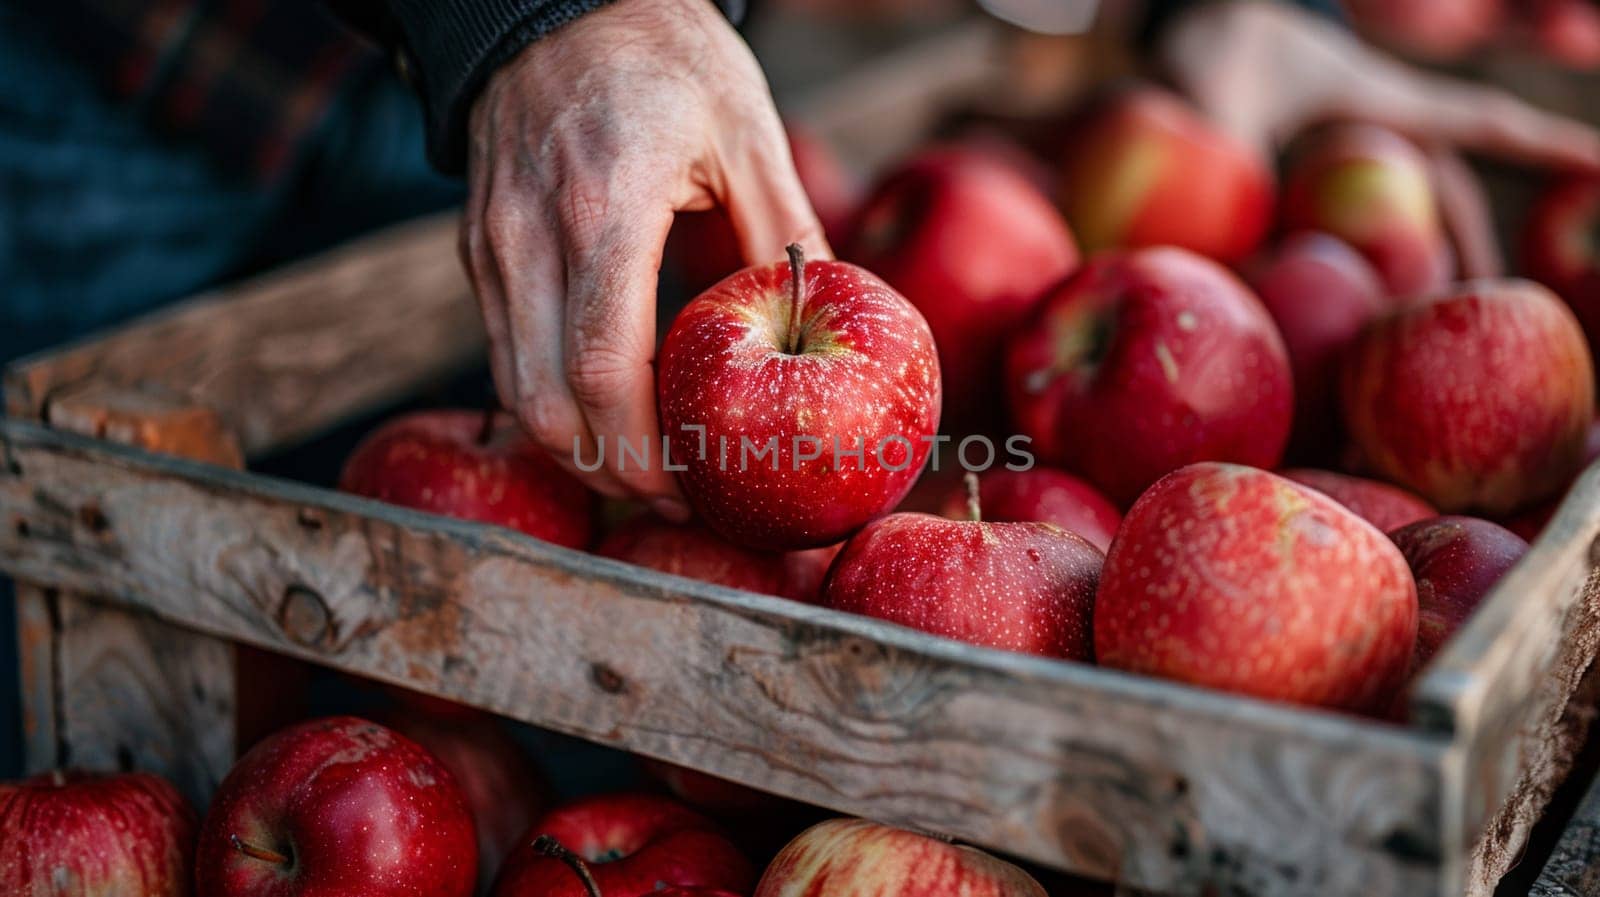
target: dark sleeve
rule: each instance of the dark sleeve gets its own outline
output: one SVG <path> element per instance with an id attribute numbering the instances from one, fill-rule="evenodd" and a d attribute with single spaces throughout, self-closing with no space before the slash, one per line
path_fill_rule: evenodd
<path id="1" fill-rule="evenodd" d="M 350 23 L 392 50 L 398 69 L 417 92 L 427 118 L 430 158 L 443 171 L 458 172 L 464 167 L 466 121 L 472 102 L 491 73 L 528 45 L 611 0 L 329 0 L 330 4 Z M 744 0 L 719 0 L 718 5 L 735 21 L 743 12 Z"/>

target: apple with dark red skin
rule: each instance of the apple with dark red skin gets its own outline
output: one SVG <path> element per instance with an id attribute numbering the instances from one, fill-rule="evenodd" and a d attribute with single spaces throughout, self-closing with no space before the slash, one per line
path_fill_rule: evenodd
<path id="1" fill-rule="evenodd" d="M 781 594 L 794 600 L 815 604 L 821 600 L 821 591 L 828 571 L 845 543 L 841 542 L 818 548 L 789 552 L 784 555 L 786 576 L 785 585 Z"/>
<path id="2" fill-rule="evenodd" d="M 1600 238 L 1600 176 L 1570 175 L 1550 185 L 1533 204 L 1522 237 L 1522 259 L 1529 275 L 1554 290 L 1572 309 L 1582 325 L 1591 347 L 1600 346 Z"/>
<path id="3" fill-rule="evenodd" d="M 1452 59 L 1476 49 L 1489 42 L 1501 26 L 1506 5 L 1504 0 L 1346 0 L 1342 7 L 1361 31 L 1380 42 L 1411 54 L 1434 60 Z"/>
<path id="4" fill-rule="evenodd" d="M 960 521 L 921 513 L 898 513 L 876 520 L 851 539 L 834 563 L 824 586 L 824 607 L 870 616 L 938 635 L 988 647 L 1081 661 L 1091 660 L 1091 612 L 1103 554 L 1078 535 L 1046 522 L 993 523 L 979 520 L 975 506 L 973 517 Z"/>
<path id="5" fill-rule="evenodd" d="M 755 891 L 755 897 L 791 897 L 795 895 L 872 895 L 876 897 L 1047 897 L 1044 888 L 1023 870 L 976 849 L 860 819 L 837 819 L 822 822 L 804 831 L 780 851 L 767 868 Z"/>
<path id="6" fill-rule="evenodd" d="M 1218 264 L 1179 248 L 1156 248 L 1098 255 L 1045 300 L 1036 323 L 1019 331 L 1008 347 L 1006 377 L 1009 405 L 1020 432 L 1032 438 L 1032 451 L 1042 460 L 1081 475 L 1119 505 L 1126 506 L 1160 476 L 1186 464 L 1204 460 L 1232 461 L 1270 469 L 1280 461 L 1291 425 L 1293 397 L 1290 366 L 1281 337 L 1266 310 L 1246 286 Z"/>
<path id="7" fill-rule="evenodd" d="M 478 881 L 486 887 L 520 837 L 543 812 L 550 793 L 548 785 L 542 781 L 525 753 L 492 714 L 455 704 L 458 709 L 442 716 L 404 709 L 389 716 L 392 728 L 432 753 L 455 777 L 474 819 L 478 848 Z"/>
<path id="8" fill-rule="evenodd" d="M 1078 535 L 1103 552 L 1107 550 L 1121 521 L 1121 513 L 1116 506 L 1086 482 L 1065 472 L 1045 467 L 1034 467 L 1020 472 L 998 467 L 978 474 L 979 497 L 983 519 L 993 522 L 1040 522 L 1053 524 Z M 942 516 L 960 520 L 970 519 L 971 494 L 964 485 L 949 492 L 940 508 Z"/>
<path id="9" fill-rule="evenodd" d="M 1408 487 L 1448 513 L 1474 508 L 1503 515 L 1546 499 L 1570 481 L 1582 464 L 1587 434 L 1594 415 L 1594 372 L 1587 344 L 1573 314 L 1549 290 L 1525 280 L 1486 280 L 1463 284 L 1371 324 L 1351 347 L 1343 372 L 1342 409 L 1346 426 L 1365 463 L 1383 478 Z"/>
<path id="10" fill-rule="evenodd" d="M 700 517 L 725 538 L 742 545 L 771 550 L 798 550 L 836 543 L 896 505 L 916 481 L 939 426 L 940 378 L 934 343 L 925 321 L 911 304 L 868 271 L 837 261 L 805 261 L 792 246 L 790 262 L 747 269 L 699 296 L 683 309 L 667 334 L 658 358 L 658 406 L 682 490 Z"/>
<path id="11" fill-rule="evenodd" d="M 1285 179 L 1282 218 L 1284 229 L 1319 231 L 1333 235 L 1360 251 L 1374 266 L 1391 296 L 1407 299 L 1441 289 L 1451 276 L 1453 261 L 1434 190 L 1430 165 L 1420 149 L 1399 134 L 1371 124 L 1329 126 L 1310 136 L 1292 158 Z"/>
<path id="12" fill-rule="evenodd" d="M 788 582 L 788 569 L 784 554 L 747 548 L 729 542 L 699 523 L 675 524 L 650 514 L 642 514 L 623 523 L 603 540 L 596 552 L 600 555 L 679 576 L 769 595 L 782 595 Z"/>
<path id="13" fill-rule="evenodd" d="M 1155 87 L 1142 86 L 1115 92 L 1093 104 L 1073 130 L 1064 159 L 1060 186 L 1062 207 L 1084 251 L 1166 245 L 1182 247 L 1228 264 L 1242 261 L 1253 252 L 1267 231 L 1274 203 L 1274 182 L 1268 163 L 1261 153 L 1210 124 L 1184 99 Z"/>
<path id="14" fill-rule="evenodd" d="M 1202 463 L 1183 468 L 1152 486 L 1130 509 L 1107 558 L 1094 609 L 1094 649 L 1100 665 L 1273 700 L 1367 712 L 1381 711 L 1405 678 L 1417 630 L 1417 594 L 1404 558 L 1384 534 L 1327 496 L 1269 472 L 1232 464 Z"/>
<path id="15" fill-rule="evenodd" d="M 1500 578 L 1528 551 L 1528 543 L 1510 531 L 1487 520 L 1461 516 L 1441 516 L 1415 522 L 1389 533 L 1409 564 L 1416 583 L 1419 606 L 1419 623 L 1412 668 L 1420 669 L 1433 657 L 1441 645 L 1464 623 Z"/>
<path id="16" fill-rule="evenodd" d="M 1384 532 L 1421 520 L 1438 516 L 1438 511 L 1420 496 L 1389 484 L 1356 476 L 1318 469 L 1299 468 L 1281 471 L 1282 476 L 1323 493 Z"/>
<path id="17" fill-rule="evenodd" d="M 545 541 L 574 548 L 584 548 L 592 539 L 593 495 L 520 430 L 510 416 L 459 409 L 417 411 L 392 419 L 366 437 L 346 460 L 339 487 L 354 494 L 436 514 L 508 527 Z"/>
<path id="18" fill-rule="evenodd" d="M 248 751 L 219 786 L 204 822 L 196 854 L 197 891 L 210 897 L 294 897 L 337 893 L 343 897 L 394 897 L 426 894 L 432 897 L 467 897 L 473 893 L 477 867 L 477 846 L 473 820 L 463 794 L 447 768 L 427 750 L 384 726 L 354 717 L 331 717 L 301 723 L 272 735 Z"/>
<path id="19" fill-rule="evenodd" d="M 1537 0 L 1532 11 L 1532 25 L 1536 45 L 1544 54 L 1569 67 L 1586 70 L 1600 66 L 1600 11 L 1591 0 Z"/>
<path id="20" fill-rule="evenodd" d="M 1361 254 L 1337 238 L 1316 232 L 1303 232 L 1287 238 L 1249 271 L 1248 280 L 1281 332 L 1294 376 L 1295 413 L 1289 448 L 1290 457 L 1326 461 L 1336 456 L 1340 439 L 1337 422 L 1337 386 L 1340 354 L 1368 322 L 1391 308 L 1380 277 Z"/>
<path id="21" fill-rule="evenodd" d="M 586 798 L 550 812 L 528 831 L 517 850 L 505 861 L 492 892 L 493 897 L 585 897 L 588 889 L 561 852 L 571 852 L 586 866 L 603 897 L 646 897 L 667 886 L 719 889 L 747 894 L 756 873 L 750 863 L 707 819 L 668 798 L 641 794 L 620 794 Z"/>
<path id="22" fill-rule="evenodd" d="M 168 781 L 146 773 L 104 774 L 55 770 L 20 781 L 0 784 L 0 892 L 17 897 L 71 897 L 75 895 L 116 895 L 120 897 L 187 897 L 191 893 L 193 852 L 196 826 L 195 812 Z"/>
<path id="23" fill-rule="evenodd" d="M 926 319 L 938 349 L 944 389 L 943 420 L 957 432 L 988 429 L 998 422 L 991 391 L 999 373 L 1001 348 L 1006 337 L 1024 322 L 1045 291 L 1073 271 L 1079 260 L 1076 244 L 1064 220 L 1045 194 L 993 151 L 959 144 L 925 149 L 889 173 L 872 192 L 857 217 L 841 255 L 877 274 L 913 303 Z"/>

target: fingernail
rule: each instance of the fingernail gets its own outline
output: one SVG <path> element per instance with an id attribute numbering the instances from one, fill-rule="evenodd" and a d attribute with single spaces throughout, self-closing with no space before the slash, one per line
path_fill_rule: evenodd
<path id="1" fill-rule="evenodd" d="M 676 523 L 686 522 L 690 516 L 690 510 L 684 502 L 677 498 L 656 498 L 651 503 L 652 510 L 661 517 Z"/>

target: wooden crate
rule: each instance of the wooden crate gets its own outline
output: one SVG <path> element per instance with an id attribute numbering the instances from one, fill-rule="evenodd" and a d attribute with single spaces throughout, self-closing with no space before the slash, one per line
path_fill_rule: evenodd
<path id="1" fill-rule="evenodd" d="M 254 683 L 235 660 L 242 644 L 387 681 L 846 812 L 954 836 L 1074 872 L 1165 893 L 1387 897 L 1485 894 L 1519 855 L 1529 828 L 1569 766 L 1593 708 L 1600 526 L 1600 468 L 1582 476 L 1546 532 L 1417 683 L 1404 727 L 1200 690 L 1098 668 L 972 647 L 863 618 L 677 578 L 541 543 L 507 530 L 450 520 L 243 471 L 243 461 L 299 443 L 480 360 L 483 338 L 455 259 L 452 219 L 409 223 L 283 272 L 190 301 L 111 333 L 15 364 L 5 375 L 7 419 L 0 423 L 0 568 L 17 578 L 28 763 L 138 766 L 166 773 L 202 802 L 233 760 L 237 695 Z"/>

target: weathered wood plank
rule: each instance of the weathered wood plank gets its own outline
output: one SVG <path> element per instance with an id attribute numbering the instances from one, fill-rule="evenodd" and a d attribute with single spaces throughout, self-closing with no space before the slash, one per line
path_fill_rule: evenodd
<path id="1" fill-rule="evenodd" d="M 1600 892 L 1600 778 L 1597 778 L 1578 807 L 1540 875 L 1530 890 L 1529 897 L 1592 897 Z"/>
<path id="2" fill-rule="evenodd" d="M 1221 695 L 1083 666 L 974 648 L 866 619 L 666 576 L 540 543 L 514 533 L 420 514 L 318 489 L 149 455 L 8 421 L 0 429 L 20 472 L 0 477 L 0 566 L 25 578 L 109 596 L 181 624 L 490 709 L 525 721 L 687 765 L 836 809 L 963 837 L 1075 871 L 1161 891 L 1375 896 L 1437 894 L 1441 864 L 1439 819 L 1448 749 L 1445 740 L 1382 725 Z M 83 506 L 94 505 L 105 525 L 85 526 Z"/>
<path id="3" fill-rule="evenodd" d="M 162 310 L 117 331 L 16 363 L 6 373 L 7 409 L 12 417 L 54 420 L 53 403 L 74 388 L 118 390 L 126 398 L 145 390 L 179 398 L 181 406 L 214 411 L 245 453 L 252 456 L 297 442 L 356 413 L 402 398 L 422 384 L 465 367 L 481 357 L 485 337 L 455 252 L 455 215 L 442 215 L 399 226 L 297 265 Z"/>

